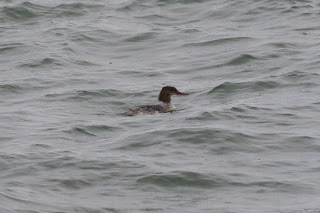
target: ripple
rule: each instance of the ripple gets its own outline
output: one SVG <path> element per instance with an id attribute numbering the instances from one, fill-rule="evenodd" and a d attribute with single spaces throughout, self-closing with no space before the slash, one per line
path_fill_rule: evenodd
<path id="1" fill-rule="evenodd" d="M 148 184 L 157 185 L 163 187 L 187 187 L 206 188 L 210 188 L 217 187 L 225 185 L 228 181 L 223 178 L 216 176 L 210 176 L 198 173 L 193 172 L 181 171 L 176 171 L 178 172 L 164 173 L 149 175 L 147 175 L 141 178 L 140 178 L 136 181 L 138 184 L 142 184 L 144 185 Z"/>
<path id="2" fill-rule="evenodd" d="M 74 3 L 69 3 L 71 4 L 61 4 L 57 6 L 53 7 L 46 7 L 46 10 L 42 12 L 50 14 L 51 17 L 56 18 L 73 17 L 77 17 L 85 15 L 92 11 L 96 10 L 100 10 L 104 8 L 105 7 L 104 5 L 96 4 L 75 3 Z"/>
<path id="3" fill-rule="evenodd" d="M 74 208 L 68 211 L 64 212 L 51 212 L 54 213 L 68 213 L 72 212 L 81 213 L 123 213 L 123 211 L 115 208 L 96 208 L 80 207 L 74 207 Z"/>
<path id="4" fill-rule="evenodd" d="M 124 42 L 140 42 L 154 38 L 155 38 L 156 34 L 157 35 L 156 33 L 148 32 L 146 33 L 142 33 L 138 35 L 136 35 L 132 37 L 125 39 Z"/>
<path id="5" fill-rule="evenodd" d="M 44 95 L 50 100 L 54 100 L 75 101 L 94 100 L 99 100 L 99 101 L 106 98 L 125 98 L 135 96 L 133 97 L 145 95 L 143 94 L 145 93 L 130 93 L 124 92 L 120 90 L 108 89 L 102 89 L 98 90 L 80 90 L 75 92 L 71 91 L 72 92 L 58 93 L 51 93 Z"/>
<path id="6" fill-rule="evenodd" d="M 19 66 L 21 67 L 34 68 L 50 66 L 51 65 L 60 66 L 64 65 L 58 60 L 53 58 L 46 58 L 39 60 L 35 60 L 34 62 L 22 64 Z"/>
<path id="7" fill-rule="evenodd" d="M 178 141 L 185 144 L 188 143 L 195 145 L 200 145 L 206 147 L 207 150 L 217 155 L 230 153 L 234 152 L 238 152 L 255 153 L 260 152 L 265 149 L 256 142 L 258 141 L 265 140 L 261 137 L 260 137 L 232 131 L 217 129 L 216 130 L 212 129 L 203 130 L 191 129 L 187 129 L 185 130 L 180 130 L 172 131 L 169 138 L 173 138 Z"/>
<path id="8" fill-rule="evenodd" d="M 3 54 L 10 54 L 18 52 L 21 52 L 24 47 L 27 47 L 22 43 L 12 43 L 8 44 L 4 44 L 0 46 L 0 52 L 1 56 Z"/>
<path id="9" fill-rule="evenodd" d="M 268 181 L 258 181 L 245 183 L 235 182 L 231 185 L 243 187 L 248 187 L 252 188 L 253 187 L 257 187 L 257 192 L 265 192 L 265 190 L 269 190 L 277 192 L 295 192 L 301 190 L 301 191 L 306 189 L 305 186 L 295 184 L 288 181 L 283 181 L 272 180 Z"/>
<path id="10" fill-rule="evenodd" d="M 89 67 L 93 66 L 97 66 L 99 65 L 88 61 L 82 60 L 76 60 L 72 62 L 74 63 L 81 66 L 91 66 Z"/>
<path id="11" fill-rule="evenodd" d="M 158 0 L 158 3 L 162 5 L 165 4 L 178 4 L 176 3 L 183 4 L 189 4 L 200 3 L 210 1 L 208 0 Z"/>
<path id="12" fill-rule="evenodd" d="M 0 197 L 1 195 L 2 199 L 5 198 L 3 199 L 14 201 L 19 203 L 31 205 L 31 204 L 35 204 L 35 203 L 26 199 L 17 198 L 17 196 L 11 195 L 4 193 L 0 193 Z M 13 189 L 14 190 L 11 189 L 10 191 L 11 193 L 17 191 Z"/>
<path id="13" fill-rule="evenodd" d="M 195 47 L 200 46 L 198 47 L 206 46 L 221 45 L 229 43 L 239 42 L 242 41 L 246 41 L 253 40 L 252 38 L 248 37 L 229 37 L 231 38 L 226 38 L 218 39 L 207 41 L 191 43 L 186 44 L 183 46 L 190 47 L 188 46 Z"/>
<path id="14" fill-rule="evenodd" d="M 119 128 L 111 126 L 105 125 L 92 125 L 84 127 L 91 131 L 97 132 L 101 131 L 105 132 L 103 131 L 114 131 L 118 129 L 119 129 Z"/>
<path id="15" fill-rule="evenodd" d="M 20 6 L 12 7 L 5 7 L 0 11 L 2 12 L 8 17 L 14 20 L 26 20 L 31 19 L 37 17 L 37 14 L 35 13 L 31 10 L 25 7 L 26 4 L 21 4 Z"/>
<path id="16" fill-rule="evenodd" d="M 33 144 L 32 146 L 36 148 L 40 148 L 48 150 L 54 147 L 51 146 L 46 144 Z"/>
<path id="17" fill-rule="evenodd" d="M 307 79 L 314 80 L 314 78 L 319 78 L 320 76 L 318 73 L 314 73 L 310 72 L 312 73 L 296 70 L 294 71 L 292 71 L 282 75 L 284 78 L 292 80 L 300 80 Z"/>
<path id="18" fill-rule="evenodd" d="M 45 6 L 29 2 L 24 2 L 15 6 L 7 7 L 3 7 L 1 11 L 9 18 L 16 21 L 27 20 L 39 17 L 45 16 L 53 18 L 74 17 L 82 16 L 86 14 L 90 11 L 98 9 L 101 10 L 105 5 L 92 4 L 76 3 L 66 4 L 62 4 L 55 6 Z"/>
<path id="19" fill-rule="evenodd" d="M 110 132 L 114 132 L 120 129 L 120 128 L 112 126 L 104 125 L 86 125 L 82 126 L 79 126 L 75 127 L 70 130 L 64 131 L 67 132 L 69 134 L 80 136 L 98 136 L 95 134 Z"/>
<path id="20" fill-rule="evenodd" d="M 122 165 L 118 162 L 116 163 L 110 162 L 92 161 L 82 161 L 77 163 L 77 167 L 82 170 L 99 170 L 103 171 L 115 168 L 118 168 Z"/>
<path id="21" fill-rule="evenodd" d="M 72 157 L 58 157 L 60 158 L 56 158 L 44 161 L 38 163 L 38 166 L 48 169 L 52 170 L 50 169 L 67 168 L 73 168 L 77 166 L 78 165 L 76 159 Z M 57 153 L 54 154 L 57 155 Z"/>
<path id="22" fill-rule="evenodd" d="M 105 5 L 101 4 L 94 4 L 78 3 L 72 3 L 68 4 L 61 4 L 55 7 L 56 8 L 72 10 L 77 9 L 100 9 L 105 7 Z"/>
<path id="23" fill-rule="evenodd" d="M 150 14 L 146 15 L 136 16 L 136 18 L 150 20 L 165 20 L 168 18 L 166 17 L 161 15 L 155 14 Z"/>
<path id="24" fill-rule="evenodd" d="M 106 90 L 102 89 L 100 90 L 92 91 L 80 90 L 82 91 L 77 91 L 77 95 L 79 96 L 83 96 L 98 97 L 117 97 L 121 95 L 121 91 L 117 90 L 112 90 L 114 89 Z"/>
<path id="25" fill-rule="evenodd" d="M 297 45 L 291 43 L 285 42 L 277 42 L 273 43 L 268 43 L 269 46 L 272 46 L 278 48 L 293 48 L 297 46 Z"/>
<path id="26" fill-rule="evenodd" d="M 290 8 L 283 11 L 281 12 L 284 13 L 292 13 L 302 15 L 306 15 L 310 13 L 304 13 L 302 14 L 297 12 L 302 11 L 303 13 L 303 11 L 312 9 L 314 8 L 310 5 L 303 5 L 299 6 L 295 5 L 296 6 L 291 6 Z"/>
<path id="27" fill-rule="evenodd" d="M 79 42 L 86 43 L 86 42 L 97 43 L 101 42 L 103 40 L 100 38 L 95 38 L 97 37 L 81 34 L 76 34 L 78 35 L 73 35 L 71 38 L 71 40 L 75 42 Z"/>
<path id="28" fill-rule="evenodd" d="M 283 87 L 284 85 L 280 83 L 273 81 L 258 81 L 254 82 L 245 82 L 237 83 L 225 82 L 217 86 L 210 90 L 207 94 L 212 94 L 216 93 L 223 94 L 230 94 L 242 92 L 257 91 L 261 91 L 269 89 L 278 88 Z"/>
<path id="29" fill-rule="evenodd" d="M 16 94 L 20 93 L 24 90 L 21 86 L 13 84 L 3 84 L 1 85 L 0 86 L 0 93 L 9 93 Z"/>
<path id="30" fill-rule="evenodd" d="M 258 60 L 262 60 L 254 56 L 247 54 L 243 54 L 235 58 L 224 64 L 225 65 L 229 66 L 242 65 L 248 63 L 252 61 Z"/>
<path id="31" fill-rule="evenodd" d="M 280 192 L 285 192 L 296 191 L 297 189 L 301 190 L 305 189 L 305 186 L 296 185 L 296 184 L 284 181 L 269 180 L 267 181 L 263 180 L 259 181 L 247 182 L 233 181 L 232 178 L 210 174 L 203 174 L 194 172 L 184 171 L 173 171 L 175 172 L 153 174 L 151 175 L 147 175 L 138 179 L 136 182 L 140 185 L 154 185 L 167 188 L 187 187 L 190 188 L 200 188 L 207 189 L 225 187 L 243 187 L 253 189 L 251 188 L 255 187 L 257 191 L 266 190 L 270 190 Z M 238 179 L 237 174 L 234 178 Z"/>
<path id="32" fill-rule="evenodd" d="M 308 136 L 293 136 L 286 138 L 285 142 L 287 149 L 286 148 L 287 152 L 289 150 L 295 149 L 298 151 L 303 151 L 301 150 L 308 151 L 319 152 L 320 150 L 320 145 L 318 144 L 319 138 Z"/>
<path id="33" fill-rule="evenodd" d="M 73 178 L 74 179 L 50 179 L 47 181 L 55 183 L 61 186 L 61 187 L 76 190 L 83 189 L 83 188 L 91 186 L 90 182 L 81 179 L 77 179 Z"/>
<path id="34" fill-rule="evenodd" d="M 294 30 L 299 31 L 304 31 L 302 32 L 307 31 L 316 31 L 320 30 L 320 26 L 315 26 L 313 27 L 307 27 L 297 28 Z"/>
<path id="35" fill-rule="evenodd" d="M 157 136 L 158 131 L 154 132 L 151 132 L 134 135 L 130 135 L 129 137 L 122 138 L 122 141 L 126 141 L 126 144 L 119 147 L 116 149 L 125 150 L 136 150 L 150 147 L 158 145 L 162 143 L 162 141 L 159 136 Z M 145 139 L 147 138 L 152 138 L 150 139 Z"/>
<path id="36" fill-rule="evenodd" d="M 207 112 L 207 111 L 205 112 L 201 112 L 200 114 L 187 118 L 187 120 L 197 120 L 201 121 L 210 120 L 217 120 L 219 119 L 218 116 L 211 112 Z"/>
<path id="37" fill-rule="evenodd" d="M 257 144 L 257 141 L 264 140 L 264 138 L 243 133 L 220 129 L 209 129 L 187 128 L 184 129 L 166 130 L 156 131 L 152 131 L 144 133 L 132 135 L 126 137 L 121 139 L 121 141 L 125 141 L 125 145 L 121 145 L 116 149 L 127 150 L 134 150 L 147 149 L 151 147 L 153 148 L 157 147 L 172 146 L 171 141 L 176 141 L 175 145 L 181 146 L 183 144 L 184 147 L 190 146 L 193 149 L 204 149 L 211 153 L 218 155 L 226 154 L 234 152 L 247 152 L 245 153 L 260 152 L 265 149 L 259 144 Z"/>
<path id="38" fill-rule="evenodd" d="M 97 136 L 93 134 L 83 128 L 78 127 L 74 127 L 73 129 L 66 131 L 68 133 L 74 135 L 78 135 L 82 136 L 80 135 L 89 136 Z"/>

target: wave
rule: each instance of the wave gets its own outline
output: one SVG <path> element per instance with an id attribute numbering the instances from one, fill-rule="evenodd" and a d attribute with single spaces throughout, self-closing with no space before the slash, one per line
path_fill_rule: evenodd
<path id="1" fill-rule="evenodd" d="M 282 77 L 289 80 L 307 80 L 305 79 L 309 80 L 313 80 L 314 82 L 314 78 L 319 78 L 320 76 L 318 73 L 312 72 L 302 71 L 297 70 L 293 71 L 283 74 Z"/>
<path id="2" fill-rule="evenodd" d="M 75 17 L 82 16 L 88 13 L 93 10 L 97 9 L 101 10 L 105 5 L 93 4 L 76 3 L 64 4 L 60 4 L 56 6 L 46 6 L 29 2 L 24 2 L 14 6 L 7 6 L 2 8 L 1 11 L 5 16 L 11 20 L 16 21 L 24 21 L 39 17 L 61 18 L 68 17 Z"/>
<path id="3" fill-rule="evenodd" d="M 95 134 L 91 133 L 87 130 L 84 129 L 86 128 L 77 127 L 75 127 L 70 130 L 64 132 L 66 132 L 73 135 L 78 136 L 96 136 Z"/>
<path id="4" fill-rule="evenodd" d="M 0 48 L 0 53 L 1 55 L 6 54 L 15 54 L 17 51 L 20 52 L 27 46 L 22 43 L 11 43 L 9 44 L 1 45 Z"/>
<path id="5" fill-rule="evenodd" d="M 124 42 L 139 42 L 151 39 L 155 37 L 156 33 L 148 32 L 146 33 L 142 33 L 138 35 L 133 36 L 124 40 Z"/>
<path id="6" fill-rule="evenodd" d="M 18 85 L 14 84 L 4 84 L 0 85 L 0 93 L 6 93 L 6 94 L 8 93 L 17 94 L 23 91 L 24 89 L 24 88 Z"/>
<path id="7" fill-rule="evenodd" d="M 247 37 L 232 37 L 228 38 L 216 39 L 213 40 L 205 41 L 190 43 L 183 45 L 186 47 L 195 47 L 199 46 L 200 47 L 205 46 L 222 45 L 230 43 L 253 40 L 253 38 Z"/>
<path id="8" fill-rule="evenodd" d="M 175 145 L 179 144 L 185 147 L 192 147 L 192 149 L 204 149 L 209 150 L 207 151 L 216 155 L 226 154 L 234 152 L 247 152 L 245 153 L 259 152 L 264 150 L 261 145 L 255 142 L 265 139 L 263 137 L 251 135 L 239 132 L 222 129 L 204 128 L 182 128 L 184 129 L 162 130 L 154 131 L 150 131 L 143 133 L 135 134 L 124 137 L 119 140 L 120 145 L 117 149 L 126 150 L 135 150 L 144 149 L 152 147 L 160 147 L 172 145 L 170 141 L 176 141 Z M 125 143 L 121 143 L 122 140 Z"/>
<path id="9" fill-rule="evenodd" d="M 120 128 L 112 126 L 106 125 L 80 125 L 82 126 L 77 126 L 72 128 L 72 129 L 64 131 L 65 132 L 74 136 L 86 136 L 93 137 L 97 136 L 97 134 L 105 132 L 113 132 L 119 129 Z"/>
<path id="10" fill-rule="evenodd" d="M 49 66 L 53 65 L 54 66 L 62 66 L 63 64 L 62 62 L 56 59 L 52 58 L 44 58 L 39 60 L 39 59 L 29 63 L 24 63 L 20 65 L 20 67 L 33 68 L 37 68 Z"/>
<path id="11" fill-rule="evenodd" d="M 155 4 L 157 6 L 164 6 L 178 4 L 193 4 L 198 3 L 209 2 L 209 0 L 162 0 L 146 1 L 134 0 L 129 3 L 122 6 L 117 9 L 117 11 L 135 11 L 133 10 L 141 11 L 152 8 L 154 8 Z"/>
<path id="12" fill-rule="evenodd" d="M 81 189 L 88 187 L 92 185 L 89 181 L 87 181 L 77 178 L 73 178 L 71 179 L 49 179 L 48 181 L 52 183 L 54 183 L 58 185 L 63 188 L 66 188 L 74 190 Z"/>
<path id="13" fill-rule="evenodd" d="M 305 187 L 292 182 L 286 181 L 269 180 L 267 181 L 263 180 L 259 181 L 239 181 L 239 176 L 248 176 L 244 174 L 231 174 L 225 175 L 207 174 L 203 174 L 198 172 L 182 171 L 172 171 L 174 172 L 162 173 L 158 173 L 149 175 L 139 178 L 136 182 L 140 185 L 153 185 L 168 188 L 186 187 L 191 188 L 200 188 L 207 189 L 227 187 L 243 187 L 253 189 L 254 187 L 257 191 L 266 190 L 271 190 L 279 192 L 287 192 L 294 191 L 298 189 L 302 190 Z"/>
<path id="14" fill-rule="evenodd" d="M 274 43 L 269 43 L 266 45 L 278 48 L 293 48 L 297 46 L 297 45 L 292 43 L 286 42 L 272 42 Z"/>
<path id="15" fill-rule="evenodd" d="M 261 60 L 261 59 L 252 55 L 248 54 L 243 54 L 235 58 L 224 64 L 225 65 L 229 66 L 242 65 L 250 62 L 256 60 Z"/>
<path id="16" fill-rule="evenodd" d="M 84 127 L 90 131 L 94 132 L 98 132 L 102 131 L 100 132 L 110 131 L 114 131 L 118 129 L 120 128 L 118 128 L 113 126 L 105 125 L 88 125 Z"/>
<path id="17" fill-rule="evenodd" d="M 217 176 L 213 177 L 208 175 L 201 174 L 201 173 L 182 171 L 175 171 L 177 172 L 164 173 L 149 175 L 139 178 L 136 182 L 139 184 L 147 185 L 146 184 L 158 185 L 158 186 L 171 188 L 172 187 L 186 187 L 209 188 L 218 187 L 226 184 L 228 181 L 221 177 Z"/>
<path id="18" fill-rule="evenodd" d="M 45 95 L 44 94 L 45 101 L 51 102 L 56 101 L 76 102 L 78 103 L 86 101 L 87 102 L 95 103 L 95 104 L 98 108 L 100 104 L 106 104 L 106 102 L 109 104 L 114 104 L 118 109 L 118 107 L 126 104 L 125 100 L 137 97 L 145 96 L 147 92 L 141 92 L 137 93 L 131 92 L 125 92 L 120 90 L 110 89 L 100 89 L 96 90 L 86 90 L 72 91 L 68 91 L 60 93 L 49 93 Z"/>
<path id="19" fill-rule="evenodd" d="M 31 8 L 28 8 L 28 3 L 23 3 L 18 6 L 8 7 L 3 7 L 1 10 L 1 11 L 6 17 L 11 19 L 12 20 L 18 20 L 18 21 L 22 20 L 26 20 L 31 19 L 37 17 L 37 13 L 33 12 Z"/>
<path id="20" fill-rule="evenodd" d="M 245 92 L 251 92 L 262 91 L 270 89 L 279 88 L 284 86 L 284 84 L 274 81 L 256 81 L 254 82 L 243 82 L 237 83 L 225 82 L 217 86 L 210 90 L 207 94 L 225 94 L 223 95 Z"/>
<path id="21" fill-rule="evenodd" d="M 200 3 L 207 2 L 210 0 L 158 0 L 158 2 L 157 0 L 158 4 L 178 4 L 176 3 L 183 4 L 187 4 Z"/>

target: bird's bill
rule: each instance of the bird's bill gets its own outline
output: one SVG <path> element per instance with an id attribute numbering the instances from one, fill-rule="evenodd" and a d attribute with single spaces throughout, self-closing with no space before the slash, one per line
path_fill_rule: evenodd
<path id="1" fill-rule="evenodd" d="M 174 94 L 179 95 L 189 95 L 187 93 L 183 93 L 178 91 Z"/>

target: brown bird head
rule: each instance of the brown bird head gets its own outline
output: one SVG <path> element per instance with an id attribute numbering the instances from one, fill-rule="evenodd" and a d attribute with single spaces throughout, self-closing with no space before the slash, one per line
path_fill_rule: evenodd
<path id="1" fill-rule="evenodd" d="M 171 101 L 171 95 L 188 95 L 185 93 L 183 93 L 179 91 L 174 87 L 170 86 L 167 86 L 163 87 L 159 94 L 158 99 L 158 100 L 163 102 L 164 103 L 170 103 Z"/>

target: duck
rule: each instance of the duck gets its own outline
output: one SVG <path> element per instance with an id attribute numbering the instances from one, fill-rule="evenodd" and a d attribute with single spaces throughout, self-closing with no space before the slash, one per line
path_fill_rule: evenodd
<path id="1" fill-rule="evenodd" d="M 158 100 L 164 104 L 160 105 L 153 105 L 143 106 L 136 109 L 130 110 L 124 114 L 128 116 L 145 115 L 149 115 L 159 113 L 165 113 L 172 112 L 176 109 L 174 105 L 171 102 L 171 96 L 174 95 L 188 95 L 187 93 L 183 93 L 177 90 L 175 87 L 171 86 L 166 86 L 161 89 L 161 90 L 158 96 Z"/>

